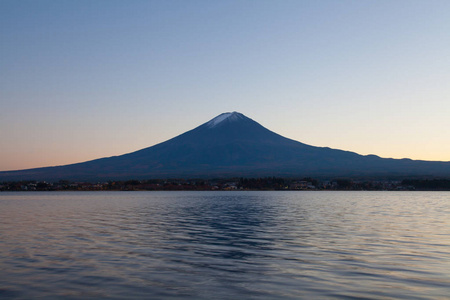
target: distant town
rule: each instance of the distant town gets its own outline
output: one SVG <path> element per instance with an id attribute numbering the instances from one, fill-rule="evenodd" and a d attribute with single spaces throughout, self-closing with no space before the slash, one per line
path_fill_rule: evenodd
<path id="1" fill-rule="evenodd" d="M 36 181 L 24 181 L 4 182 L 0 183 L 0 191 L 215 191 L 238 190 L 308 190 L 312 191 L 321 190 L 344 190 L 367 191 L 450 191 L 450 179 L 420 179 L 390 180 L 362 180 L 342 179 L 326 180 L 322 181 L 312 178 L 303 178 L 299 179 L 272 177 L 266 177 L 262 178 L 237 178 L 206 180 L 204 179 L 163 179 L 141 180 L 114 181 L 100 182 L 73 182 L 65 180 L 61 180 L 56 182 Z"/>

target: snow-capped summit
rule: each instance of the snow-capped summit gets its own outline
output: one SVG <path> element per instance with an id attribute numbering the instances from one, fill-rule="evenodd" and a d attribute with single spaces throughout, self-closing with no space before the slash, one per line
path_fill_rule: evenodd
<path id="1" fill-rule="evenodd" d="M 235 111 L 233 112 L 229 112 L 223 113 L 216 117 L 207 123 L 207 125 L 209 128 L 213 128 L 220 124 L 221 123 L 226 120 L 231 121 L 237 121 L 241 119 L 245 118 L 245 116 Z"/>

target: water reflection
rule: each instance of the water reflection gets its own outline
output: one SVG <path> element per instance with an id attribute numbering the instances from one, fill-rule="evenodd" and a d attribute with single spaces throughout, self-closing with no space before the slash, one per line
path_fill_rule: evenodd
<path id="1" fill-rule="evenodd" d="M 450 294 L 450 236 L 448 220 L 450 210 L 449 193 L 410 193 L 218 192 L 182 192 L 134 193 L 6 193 L 0 195 L 0 282 L 0 297 L 34 298 L 39 297 L 167 298 L 178 297 L 199 299 L 220 298 L 384 298 L 427 299 L 444 298 Z"/>

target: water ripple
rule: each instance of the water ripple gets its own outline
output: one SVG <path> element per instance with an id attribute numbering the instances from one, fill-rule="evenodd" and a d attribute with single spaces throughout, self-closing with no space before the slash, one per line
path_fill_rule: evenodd
<path id="1" fill-rule="evenodd" d="M 0 193 L 0 298 L 30 298 L 43 297 L 77 299 L 86 297 L 120 299 L 162 298 L 225 299 L 297 299 L 301 298 L 368 299 L 447 299 L 450 294 L 450 226 L 450 193 L 322 192 L 158 192 L 72 193 Z"/>

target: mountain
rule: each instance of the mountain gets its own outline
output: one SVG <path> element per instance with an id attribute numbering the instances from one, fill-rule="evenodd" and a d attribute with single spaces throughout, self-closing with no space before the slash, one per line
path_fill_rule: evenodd
<path id="1" fill-rule="evenodd" d="M 62 166 L 0 172 L 0 181 L 25 180 L 42 180 L 53 181 L 62 179 L 73 180 L 88 180 L 172 178 L 197 178 L 275 176 L 360 177 L 382 177 L 439 176 L 450 177 L 450 162 L 417 161 L 408 159 L 387 159 L 372 155 L 363 156 L 356 153 L 322 147 L 311 146 L 286 138 L 267 129 L 251 119 L 238 112 L 222 114 L 190 131 L 162 143 L 134 152 L 119 156 L 98 159 L 86 162 Z"/>

